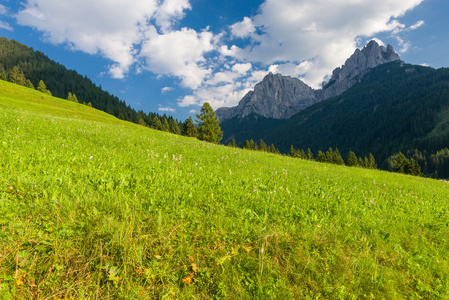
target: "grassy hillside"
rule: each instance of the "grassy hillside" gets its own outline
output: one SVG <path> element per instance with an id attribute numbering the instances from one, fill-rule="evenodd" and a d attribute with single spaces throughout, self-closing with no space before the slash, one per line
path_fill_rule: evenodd
<path id="1" fill-rule="evenodd" d="M 0 254 L 0 299 L 7 299 L 290 299 L 420 299 L 449 298 L 449 227 L 449 184 L 445 182 L 363 169 L 341 167 L 268 154 L 214 145 L 126 123 L 85 106 L 47 96 L 0 80 Z"/>

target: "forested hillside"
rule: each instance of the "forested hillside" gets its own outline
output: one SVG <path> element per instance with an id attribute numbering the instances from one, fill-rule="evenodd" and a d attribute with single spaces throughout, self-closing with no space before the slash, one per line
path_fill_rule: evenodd
<path id="1" fill-rule="evenodd" d="M 343 94 L 319 103 L 308 108 L 296 115 L 270 134 L 262 139 L 267 142 L 275 144 L 282 152 L 287 153 L 292 144 L 295 148 L 304 149 L 311 148 L 315 153 L 319 150 L 325 150 L 331 147 L 336 147 L 345 155 L 351 150 L 362 156 L 366 156 L 372 153 L 383 168 L 388 168 L 387 158 L 400 151 L 412 155 L 416 158 L 426 156 L 420 162 L 422 168 L 427 167 L 428 174 L 435 172 L 430 167 L 431 155 L 447 147 L 449 138 L 449 120 L 448 116 L 449 102 L 449 68 L 436 70 L 428 67 L 406 65 L 398 62 L 394 62 L 377 67 L 363 78 L 362 82 Z M 449 176 L 449 174 L 439 174 L 443 177 Z"/>
<path id="2" fill-rule="evenodd" d="M 79 102 L 91 103 L 93 107 L 115 116 L 120 119 L 136 123 L 140 123 L 155 127 L 155 118 L 156 116 L 163 124 L 166 118 L 169 126 L 173 127 L 175 121 L 178 127 L 182 124 L 176 121 L 171 116 L 161 115 L 154 113 L 145 113 L 142 111 L 137 111 L 132 108 L 123 101 L 94 84 L 90 79 L 77 73 L 75 70 L 69 70 L 64 66 L 50 59 L 44 54 L 14 40 L 10 40 L 4 37 L 0 37 L 0 73 L 4 80 L 10 75 L 15 66 L 30 80 L 34 87 L 38 86 L 40 79 L 44 81 L 47 88 L 53 96 L 66 99 L 69 93 L 75 94 Z"/>

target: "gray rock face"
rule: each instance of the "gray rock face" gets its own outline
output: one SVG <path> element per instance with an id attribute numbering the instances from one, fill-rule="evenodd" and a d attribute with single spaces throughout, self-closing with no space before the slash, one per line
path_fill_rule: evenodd
<path id="1" fill-rule="evenodd" d="M 351 57 L 347 60 L 343 66 L 335 69 L 329 82 L 325 86 L 323 83 L 322 98 L 323 100 L 340 94 L 352 87 L 355 84 L 360 81 L 364 74 L 366 74 L 369 70 L 382 64 L 398 60 L 400 60 L 399 56 L 393 49 L 391 45 L 388 45 L 386 49 L 378 44 L 376 41 L 372 40 L 361 50 L 357 49 Z"/>
<path id="2" fill-rule="evenodd" d="M 282 119 L 287 119 L 302 110 L 318 102 L 340 94 L 347 90 L 360 81 L 363 76 L 371 69 L 385 63 L 400 60 L 399 56 L 389 44 L 386 49 L 375 41 L 371 40 L 362 50 L 357 49 L 352 56 L 348 59 L 342 67 L 336 68 L 333 72 L 329 83 L 323 82 L 323 89 L 318 90 L 314 90 L 299 79 L 270 73 L 263 80 L 255 86 L 254 90 L 247 93 L 242 99 L 236 107 L 228 108 L 225 107 L 217 109 L 216 114 L 221 121 L 237 117 L 241 119 L 253 113 L 262 116 L 269 118 Z"/>
<path id="3" fill-rule="evenodd" d="M 263 80 L 255 86 L 254 90 L 247 93 L 239 103 L 237 107 L 229 108 L 221 108 L 217 109 L 216 114 L 221 121 L 236 117 L 243 118 L 253 113 L 262 116 L 269 118 L 282 119 L 287 119 L 303 109 L 317 102 L 314 90 L 299 79 L 288 76 L 283 76 L 279 74 L 273 74 L 270 72 Z"/>

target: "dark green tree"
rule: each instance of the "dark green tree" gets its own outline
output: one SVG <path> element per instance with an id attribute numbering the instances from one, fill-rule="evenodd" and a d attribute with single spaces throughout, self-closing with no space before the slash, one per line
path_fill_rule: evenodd
<path id="1" fill-rule="evenodd" d="M 292 144 L 290 148 L 289 156 L 293 157 L 297 157 L 297 150 L 295 149 L 294 148 Z"/>
<path id="2" fill-rule="evenodd" d="M 196 128 L 193 121 L 192 117 L 188 117 L 184 122 L 183 126 L 182 135 L 190 137 L 195 137 L 197 134 Z"/>
<path id="3" fill-rule="evenodd" d="M 319 150 L 317 155 L 316 157 L 316 161 L 319 162 L 326 162 L 327 160 L 326 155 L 320 150 Z"/>
<path id="4" fill-rule="evenodd" d="M 309 147 L 307 151 L 306 158 L 309 160 L 313 160 L 314 158 L 313 154 L 310 148 Z"/>
<path id="5" fill-rule="evenodd" d="M 178 135 L 181 133 L 179 126 L 177 122 L 178 121 L 172 120 L 171 119 L 170 126 L 170 132 Z"/>
<path id="6" fill-rule="evenodd" d="M 158 130 L 162 130 L 162 124 L 159 118 L 156 115 L 153 117 L 152 128 Z"/>
<path id="7" fill-rule="evenodd" d="M 338 149 L 336 148 L 333 154 L 332 161 L 332 163 L 339 165 L 344 165 L 344 160 L 342 158 L 340 153 Z"/>
<path id="8" fill-rule="evenodd" d="M 231 147 L 235 148 L 236 147 L 237 147 L 235 139 L 234 138 L 230 141 L 232 142 L 229 142 L 228 146 Z"/>
<path id="9" fill-rule="evenodd" d="M 267 146 L 265 142 L 261 139 L 259 145 L 260 151 L 266 152 L 267 150 Z"/>
<path id="10" fill-rule="evenodd" d="M 345 164 L 348 166 L 355 167 L 353 166 L 358 166 L 358 160 L 354 152 L 352 151 L 351 150 L 345 160 Z"/>
<path id="11" fill-rule="evenodd" d="M 162 124 L 162 131 L 170 132 L 168 131 L 170 131 L 170 126 L 166 117 L 163 117 Z"/>
<path id="12" fill-rule="evenodd" d="M 18 67 L 16 66 L 14 66 L 9 76 L 9 80 L 12 84 L 13 83 L 24 86 L 26 85 L 26 79 L 24 73 L 20 71 Z"/>
<path id="13" fill-rule="evenodd" d="M 372 154 L 371 152 L 368 159 L 369 165 L 369 169 L 377 169 L 377 164 L 373 155 Z"/>
<path id="14" fill-rule="evenodd" d="M 217 144 L 222 138 L 223 134 L 219 125 L 219 121 L 215 114 L 215 113 L 209 103 L 206 102 L 200 109 L 200 114 L 196 114 L 197 121 L 198 125 L 198 139 Z"/>
<path id="15" fill-rule="evenodd" d="M 51 95 L 51 93 L 47 88 L 44 82 L 42 81 L 44 80 L 40 80 L 38 85 L 37 90 L 43 93 L 47 93 L 47 94 Z M 91 106 L 92 108 L 92 105 Z"/>
<path id="16" fill-rule="evenodd" d="M 34 85 L 32 83 L 29 79 L 26 79 L 25 86 L 31 89 L 35 89 Z"/>

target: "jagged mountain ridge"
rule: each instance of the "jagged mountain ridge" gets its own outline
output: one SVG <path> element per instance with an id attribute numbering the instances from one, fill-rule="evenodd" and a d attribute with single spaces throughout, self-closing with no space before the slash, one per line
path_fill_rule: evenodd
<path id="1" fill-rule="evenodd" d="M 376 41 L 372 40 L 362 50 L 356 49 L 353 55 L 347 59 L 344 65 L 334 70 L 329 83 L 323 83 L 323 89 L 317 90 L 313 89 L 298 78 L 269 73 L 263 80 L 255 86 L 254 90 L 247 93 L 242 99 L 236 107 L 217 109 L 216 114 L 222 122 L 223 121 L 235 118 L 242 119 L 250 115 L 258 115 L 266 118 L 283 119 L 288 119 L 300 111 L 316 103 L 334 96 L 339 95 L 353 86 L 370 70 L 382 64 L 401 59 L 390 44 L 386 48 L 379 45 Z"/>
<path id="2" fill-rule="evenodd" d="M 318 102 L 314 90 L 299 79 L 288 76 L 283 76 L 280 74 L 274 74 L 270 72 L 263 80 L 255 86 L 254 90 L 247 93 L 239 103 L 237 107 L 229 108 L 222 108 L 217 110 L 217 114 L 221 120 L 230 119 L 236 117 L 240 119 L 244 118 L 251 114 L 261 115 L 260 116 L 278 119 L 287 119 L 291 117 L 297 112 L 317 102 Z"/>

